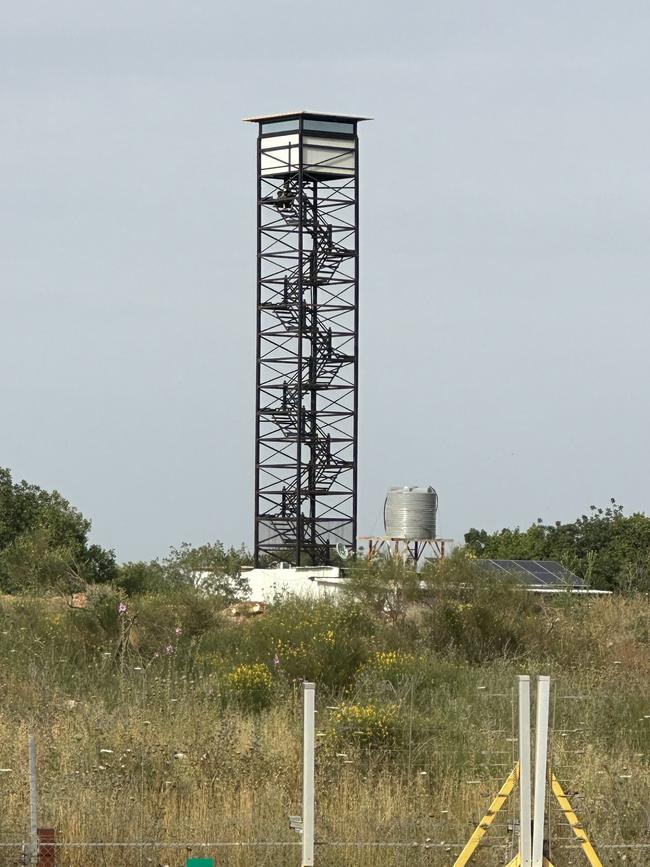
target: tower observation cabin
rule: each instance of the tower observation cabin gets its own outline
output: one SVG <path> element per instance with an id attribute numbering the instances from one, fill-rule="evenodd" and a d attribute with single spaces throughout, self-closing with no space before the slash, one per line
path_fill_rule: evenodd
<path id="1" fill-rule="evenodd" d="M 245 119 L 258 125 L 257 168 L 257 317 L 255 479 L 255 562 L 281 560 L 297 565 L 321 565 L 329 563 L 335 550 L 356 544 L 357 522 L 358 299 L 359 289 L 358 250 L 358 123 L 368 118 L 301 111 Z"/>

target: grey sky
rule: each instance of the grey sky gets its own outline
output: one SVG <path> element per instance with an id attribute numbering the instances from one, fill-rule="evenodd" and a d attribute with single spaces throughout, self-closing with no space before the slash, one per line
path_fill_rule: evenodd
<path id="1" fill-rule="evenodd" d="M 493 529 L 543 519 L 569 519 L 613 495 L 629 509 L 648 509 L 650 185 L 650 6 L 645 2 L 427 2 L 256 2 L 0 0 L 0 412 L 0 465 L 40 485 L 57 488 L 93 519 L 94 539 L 126 559 L 154 557 L 179 541 L 252 540 L 255 241 L 255 127 L 239 122 L 246 115 L 299 108 L 371 115 L 377 119 L 361 126 L 362 266 L 360 532 L 379 532 L 384 490 L 391 484 L 435 484 L 440 494 L 439 532 L 458 539 L 471 525 Z"/>

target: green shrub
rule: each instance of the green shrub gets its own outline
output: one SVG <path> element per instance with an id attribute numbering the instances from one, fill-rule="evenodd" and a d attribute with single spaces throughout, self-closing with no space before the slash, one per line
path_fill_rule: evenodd
<path id="1" fill-rule="evenodd" d="M 205 595 L 190 586 L 180 586 L 162 596 L 158 595 L 147 595 L 128 602 L 129 609 L 137 613 L 137 626 L 143 647 L 153 649 L 162 641 L 173 636 L 179 627 L 185 639 L 197 639 L 205 635 L 209 630 L 220 627 L 222 623 L 221 608 L 221 601 L 217 598 Z"/>
<path id="2" fill-rule="evenodd" d="M 242 633 L 240 651 L 247 661 L 274 663 L 279 671 L 290 679 L 305 679 L 326 686 L 337 688 L 350 684 L 356 671 L 368 655 L 370 638 L 374 630 L 372 619 L 357 603 L 343 602 L 339 604 L 329 600 L 311 600 L 290 596 L 281 600 L 258 619 L 241 627 Z"/>
<path id="3" fill-rule="evenodd" d="M 360 669 L 358 674 L 367 676 L 373 679 L 380 679 L 395 685 L 408 680 L 419 680 L 424 672 L 425 661 L 421 656 L 398 650 L 375 651 Z"/>
<path id="4" fill-rule="evenodd" d="M 207 631 L 221 623 L 218 600 L 208 597 L 191 587 L 181 587 L 162 595 L 158 594 L 127 597 L 116 588 L 102 586 L 89 589 L 85 607 L 64 610 L 64 620 L 72 641 L 91 653 L 107 655 L 120 662 L 121 667 L 127 664 L 146 666 L 158 658 L 175 658 L 180 655 L 185 663 L 190 656 L 193 648 Z"/>
<path id="5" fill-rule="evenodd" d="M 89 588 L 84 607 L 67 608 L 65 612 L 66 625 L 72 641 L 82 647 L 87 651 L 105 650 L 111 647 L 118 641 L 121 629 L 118 608 L 120 601 L 120 594 L 113 588 L 109 586 Z"/>
<path id="6" fill-rule="evenodd" d="M 493 576 L 462 553 L 431 565 L 423 572 L 423 580 L 427 585 L 428 607 L 423 619 L 428 647 L 439 652 L 452 652 L 473 663 L 485 662 L 495 658 L 514 656 L 525 648 L 528 620 L 537 612 L 538 604 L 531 595 L 506 576 Z"/>
<path id="7" fill-rule="evenodd" d="M 241 708 L 250 711 L 258 712 L 270 706 L 272 697 L 273 678 L 269 670 L 265 665 L 258 663 L 242 664 L 235 667 L 226 677 L 226 686 L 230 693 Z"/>
<path id="8" fill-rule="evenodd" d="M 331 713 L 328 735 L 336 745 L 354 745 L 368 747 L 390 746 L 398 740 L 400 729 L 400 724 L 397 706 L 393 705 L 379 707 L 374 704 L 362 704 L 345 703 Z"/>
<path id="9" fill-rule="evenodd" d="M 141 561 L 139 562 L 128 562 L 118 567 L 117 574 L 114 582 L 117 587 L 129 596 L 170 592 L 171 585 L 163 567 L 158 561 L 147 562 Z"/>

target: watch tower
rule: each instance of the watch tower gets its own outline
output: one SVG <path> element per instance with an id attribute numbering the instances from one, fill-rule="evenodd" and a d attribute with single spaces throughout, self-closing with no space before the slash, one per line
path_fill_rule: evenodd
<path id="1" fill-rule="evenodd" d="M 327 565 L 336 546 L 355 546 L 357 529 L 358 323 L 358 123 L 366 118 L 300 111 L 245 119 L 258 125 L 257 162 L 257 325 L 255 445 L 255 565 L 265 555 L 297 565 Z"/>

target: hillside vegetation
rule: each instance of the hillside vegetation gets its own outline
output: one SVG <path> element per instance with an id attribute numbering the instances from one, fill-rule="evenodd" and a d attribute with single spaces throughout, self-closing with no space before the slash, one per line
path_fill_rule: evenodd
<path id="1" fill-rule="evenodd" d="M 89 542 L 90 522 L 61 495 L 12 479 L 8 470 L 0 470 L 0 635 L 0 864 L 18 864 L 29 825 L 27 741 L 32 732 L 38 745 L 39 824 L 57 829 L 59 867 L 181 867 L 192 843 L 227 843 L 193 851 L 213 855 L 216 865 L 299 865 L 299 837 L 288 828 L 288 816 L 301 813 L 301 683 L 306 678 L 317 683 L 317 865 L 324 867 L 401 867 L 407 865 L 450 865 L 513 766 L 515 755 L 514 675 L 550 674 L 553 680 L 551 756 L 556 773 L 606 864 L 650 864 L 650 567 L 650 520 L 643 515 L 625 516 L 616 502 L 568 524 L 535 524 L 527 530 L 469 531 L 464 551 L 417 574 L 399 561 L 347 561 L 348 592 L 336 601 L 283 597 L 254 618 L 233 617 L 227 608 L 245 593 L 249 552 L 215 543 L 198 547 L 182 544 L 158 561 L 117 564 L 113 553 Z M 488 576 L 475 562 L 475 557 L 556 558 L 597 586 L 615 588 L 616 595 L 591 598 L 570 595 L 536 598 L 511 583 Z M 474 863 L 482 867 L 506 864 L 513 855 L 516 798 L 497 819 Z M 551 809 L 550 836 L 555 867 L 585 863 L 561 815 Z"/>
<path id="2" fill-rule="evenodd" d="M 554 678 L 552 756 L 554 765 L 596 847 L 650 842 L 650 601 L 642 594 L 583 599 L 565 595 L 540 601 L 514 586 L 494 583 L 462 555 L 427 569 L 422 582 L 394 563 L 362 568 L 352 577 L 356 597 L 338 602 L 282 598 L 259 616 L 237 623 L 224 612 L 222 600 L 186 586 L 130 596 L 114 584 L 91 588 L 85 600 L 16 595 L 2 600 L 0 640 L 0 789 L 3 806 L 0 843 L 24 840 L 28 826 L 27 739 L 31 731 L 38 739 L 41 824 L 54 826 L 61 841 L 164 841 L 168 848 L 115 850 L 64 848 L 59 857 L 63 865 L 182 865 L 187 853 L 170 843 L 264 841 L 291 845 L 208 850 L 218 865 L 299 865 L 298 836 L 288 829 L 288 815 L 300 813 L 301 679 L 317 682 L 318 732 L 318 863 L 324 865 L 450 865 L 514 763 L 513 680 L 516 673 L 549 674 Z M 475 861 L 482 866 L 503 864 L 513 845 L 514 798 Z M 560 813 L 551 813 L 556 866 L 583 863 Z M 648 849 L 604 849 L 604 864 L 647 865 Z M 437 848 L 359 846 L 363 843 L 428 843 Z M 2 863 L 18 863 L 18 851 L 8 849 Z"/>

